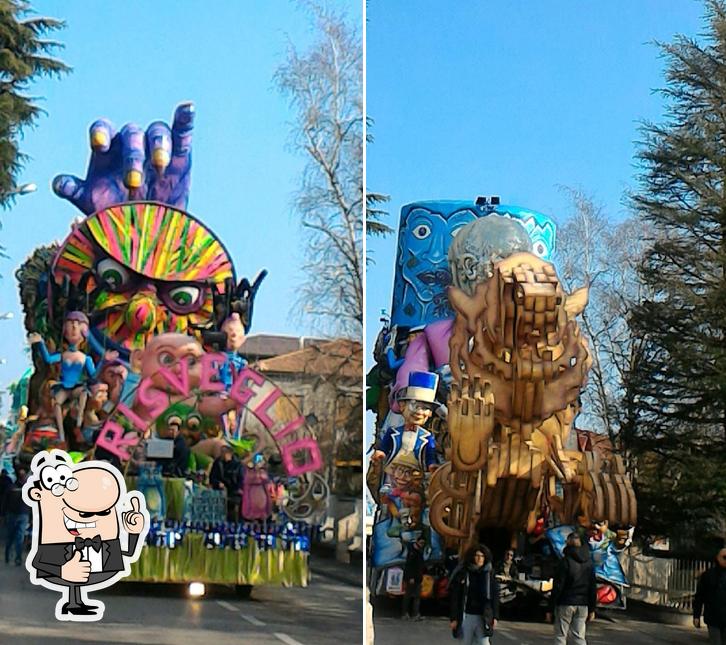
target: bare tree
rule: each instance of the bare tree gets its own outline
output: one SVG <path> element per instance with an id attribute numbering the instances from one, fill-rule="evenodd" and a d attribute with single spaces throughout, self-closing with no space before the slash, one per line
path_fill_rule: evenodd
<path id="1" fill-rule="evenodd" d="M 344 14 L 314 3 L 305 3 L 305 7 L 315 27 L 314 43 L 303 53 L 290 42 L 285 62 L 276 70 L 274 81 L 279 91 L 288 98 L 298 117 L 291 130 L 292 148 L 307 157 L 300 188 L 295 197 L 295 208 L 305 232 L 303 274 L 296 311 L 312 317 L 319 332 L 358 338 L 362 336 L 363 314 L 362 280 L 364 267 L 362 248 L 364 200 L 363 180 L 363 151 L 362 44 L 361 29 Z"/>
<path id="2" fill-rule="evenodd" d="M 644 287 L 638 277 L 636 269 L 643 253 L 646 237 L 642 221 L 635 219 L 626 219 L 616 224 L 585 191 L 569 188 L 562 188 L 571 198 L 572 214 L 558 230 L 556 260 L 562 281 L 568 291 L 583 285 L 590 286 L 589 303 L 581 317 L 580 324 L 588 339 L 593 358 L 593 364 L 587 387 L 583 393 L 581 417 L 590 430 L 606 433 L 615 444 L 620 446 L 621 432 L 631 423 L 627 377 L 641 350 L 640 339 L 634 337 L 627 323 L 633 305 L 642 301 Z"/>

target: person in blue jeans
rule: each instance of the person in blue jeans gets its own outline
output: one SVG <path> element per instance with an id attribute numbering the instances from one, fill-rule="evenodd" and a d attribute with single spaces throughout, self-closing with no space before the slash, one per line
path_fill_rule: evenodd
<path id="1" fill-rule="evenodd" d="M 13 485 L 6 490 L 2 505 L 5 513 L 6 529 L 5 558 L 6 564 L 10 562 L 11 551 L 14 546 L 15 552 L 15 564 L 19 567 L 22 563 L 25 536 L 29 523 L 30 508 L 25 503 L 22 498 L 22 487 L 26 478 L 26 470 L 20 469 L 17 473 L 17 478 Z"/>
<path id="2" fill-rule="evenodd" d="M 491 550 L 484 545 L 480 544 L 468 550 L 463 564 L 454 571 L 449 584 L 450 596 L 450 625 L 453 635 L 467 645 L 489 645 L 497 623 L 499 606 L 499 587 L 493 571 Z"/>

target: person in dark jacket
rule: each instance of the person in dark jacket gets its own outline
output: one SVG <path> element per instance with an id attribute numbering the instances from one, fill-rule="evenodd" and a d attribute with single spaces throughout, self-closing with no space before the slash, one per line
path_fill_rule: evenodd
<path id="1" fill-rule="evenodd" d="M 586 645 L 586 623 L 594 619 L 596 603 L 596 583 L 594 569 L 589 548 L 582 543 L 579 533 L 572 533 L 568 536 L 563 558 L 558 565 L 551 595 L 551 607 L 554 611 L 555 645 L 566 645 L 568 634 L 572 633 L 574 645 Z M 547 620 L 552 621 L 552 611 L 547 613 Z"/>
<path id="2" fill-rule="evenodd" d="M 455 570 L 449 583 L 450 597 L 450 626 L 455 637 L 461 639 L 465 645 L 489 645 L 498 618 L 499 602 L 499 587 L 493 571 L 491 550 L 483 544 L 468 549 L 463 566 Z"/>
<path id="3" fill-rule="evenodd" d="M 420 609 L 420 604 L 421 588 L 423 576 L 425 539 L 420 536 L 409 548 L 407 557 L 404 568 L 404 577 L 405 591 L 403 599 L 402 612 L 402 618 L 407 620 L 410 616 L 413 620 L 421 620 Z"/>
<path id="4" fill-rule="evenodd" d="M 496 574 L 508 579 L 516 579 L 518 575 L 518 570 L 516 565 L 514 562 L 514 551 L 510 549 L 505 552 L 504 559 L 497 567 Z"/>
<path id="5" fill-rule="evenodd" d="M 30 507 L 26 505 L 22 498 L 22 488 L 25 482 L 27 473 L 24 469 L 18 469 L 16 480 L 5 493 L 3 501 L 3 508 L 5 513 L 6 525 L 5 563 L 9 563 L 11 550 L 15 550 L 15 564 L 20 567 L 22 560 L 25 536 L 29 523 Z"/>
<path id="6" fill-rule="evenodd" d="M 240 490 L 242 486 L 243 476 L 243 466 L 229 445 L 222 446 L 221 455 L 213 463 L 209 476 L 210 486 L 214 489 L 227 491 L 227 519 L 231 521 L 239 521 L 239 517 L 241 498 Z"/>
<path id="7" fill-rule="evenodd" d="M 703 609 L 704 620 L 708 628 L 709 642 L 713 645 L 726 645 L 726 548 L 722 548 L 715 557 L 716 566 L 705 571 L 699 578 L 693 605 L 694 616 L 693 623 L 696 628 L 701 628 L 701 614 Z"/>
<path id="8" fill-rule="evenodd" d="M 13 486 L 13 481 L 6 469 L 2 469 L 0 473 L 0 518 L 4 515 L 3 505 L 6 492 Z"/>

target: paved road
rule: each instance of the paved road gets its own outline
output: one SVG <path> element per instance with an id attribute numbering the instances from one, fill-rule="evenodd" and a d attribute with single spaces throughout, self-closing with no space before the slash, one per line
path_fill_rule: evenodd
<path id="1" fill-rule="evenodd" d="M 271 587 L 254 588 L 251 600 L 241 600 L 229 589 L 222 587 L 202 599 L 186 598 L 181 588 L 162 585 L 121 584 L 95 594 L 107 606 L 101 623 L 62 623 L 55 620 L 53 613 L 58 594 L 30 584 L 26 569 L 0 563 L 0 642 L 4 645 L 63 645 L 97 643 L 108 645 L 124 644 L 183 645 L 238 645 L 243 642 L 264 645 L 338 645 L 360 643 L 362 636 L 362 588 L 331 577 L 313 574 L 311 585 L 307 589 Z"/>
<path id="2" fill-rule="evenodd" d="M 672 645 L 708 643 L 707 635 L 704 629 L 696 630 L 692 628 L 643 622 L 629 619 L 622 616 L 614 621 L 599 619 L 588 626 L 587 645 Z M 375 645 L 434 645 L 457 642 L 452 640 L 448 619 L 441 617 L 426 617 L 422 622 L 410 622 L 388 617 L 375 617 Z M 552 626 L 548 624 L 510 621 L 500 621 L 491 645 L 550 645 L 553 641 Z"/>

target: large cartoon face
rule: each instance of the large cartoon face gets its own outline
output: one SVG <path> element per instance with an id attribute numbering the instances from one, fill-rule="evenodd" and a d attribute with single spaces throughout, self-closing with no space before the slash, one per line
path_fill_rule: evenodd
<path id="1" fill-rule="evenodd" d="M 196 408 L 183 402 L 179 402 L 169 407 L 156 422 L 157 435 L 161 438 L 168 439 L 173 439 L 180 434 L 184 437 L 186 443 L 190 446 L 196 445 L 200 440 L 212 437 L 216 434 L 214 421 L 208 417 L 204 417 Z"/>
<path id="2" fill-rule="evenodd" d="M 90 216 L 74 229 L 59 251 L 53 265 L 53 278 L 59 284 L 66 276 L 76 285 L 86 272 L 92 274 L 87 288 L 92 333 L 103 346 L 121 351 L 125 357 L 130 350 L 142 348 L 153 335 L 168 332 L 186 333 L 209 327 L 213 321 L 213 304 L 212 283 L 222 290 L 225 278 L 235 278 L 230 257 L 220 241 L 198 221 L 186 213 L 160 204 L 141 202 L 114 206 Z"/>
<path id="3" fill-rule="evenodd" d="M 168 384 L 161 372 L 161 368 L 165 368 L 177 376 L 181 376 L 183 363 L 186 365 L 190 388 L 194 389 L 199 386 L 201 379 L 201 358 L 204 352 L 202 347 L 197 340 L 184 334 L 168 333 L 157 336 L 150 340 L 146 347 L 140 355 L 141 380 L 147 379 L 158 389 L 164 391 L 168 389 Z"/>
<path id="4" fill-rule="evenodd" d="M 479 218 L 488 216 L 493 213 L 513 219 L 522 225 L 532 241 L 533 253 L 544 259 L 549 259 L 554 251 L 556 228 L 552 218 L 537 212 L 511 205 L 479 206 L 471 201 L 441 201 L 418 202 L 404 206 L 401 211 L 396 268 L 391 316 L 391 323 L 398 326 L 417 327 L 453 317 L 446 294 L 451 278 L 447 261 L 447 255 L 450 244 L 462 227 Z"/>
<path id="5" fill-rule="evenodd" d="M 412 326 L 422 325 L 452 316 L 446 296 L 446 288 L 450 282 L 447 255 L 449 244 L 459 230 L 478 216 L 473 210 L 462 208 L 453 209 L 445 203 L 424 203 L 408 205 L 402 209 L 398 248 L 392 317 L 393 324 Z"/>

